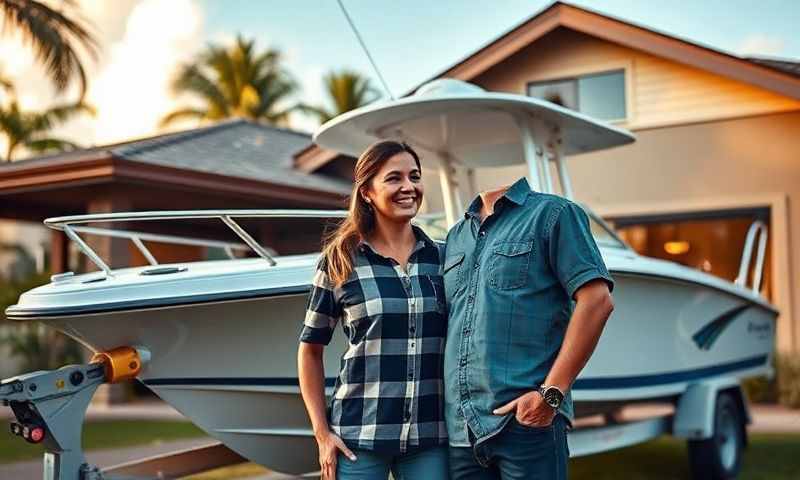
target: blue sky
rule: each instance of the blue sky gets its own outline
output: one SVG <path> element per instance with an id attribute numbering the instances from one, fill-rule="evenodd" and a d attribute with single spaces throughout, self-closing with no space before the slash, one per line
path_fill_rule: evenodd
<path id="1" fill-rule="evenodd" d="M 276 47 L 284 52 L 286 68 L 296 77 L 301 89 L 293 100 L 316 104 L 325 103 L 322 76 L 331 69 L 351 68 L 375 79 L 367 59 L 334 0 L 77 0 L 80 9 L 96 30 L 101 50 L 99 61 L 86 63 L 90 84 L 87 99 L 98 110 L 96 117 L 79 116 L 55 131 L 85 146 L 109 143 L 162 133 L 158 120 L 171 111 L 191 104 L 192 98 L 176 98 L 169 87 L 179 64 L 191 61 L 210 42 L 227 44 L 239 33 L 257 40 L 259 48 Z M 403 94 L 473 52 L 551 4 L 550 0 L 343 0 L 395 95 Z M 575 0 L 574 4 L 734 54 L 753 53 L 800 59 L 800 0 Z M 60 96 L 53 91 L 51 83 L 18 35 L 0 35 L 0 70 L 16 84 L 20 106 L 37 111 L 76 95 L 76 90 Z M 291 127 L 312 132 L 317 121 L 303 114 L 294 114 Z M 186 123 L 175 128 L 192 128 L 195 124 Z"/>
<path id="2" fill-rule="evenodd" d="M 540 0 L 448 0 L 430 1 L 414 0 L 392 1 L 344 0 L 346 7 L 368 45 L 391 89 L 397 94 L 402 93 L 466 56 L 552 3 Z M 668 2 L 623 0 L 583 0 L 570 3 L 731 53 L 756 52 L 781 57 L 800 58 L 800 1 L 792 0 L 673 0 Z M 203 0 L 207 38 L 213 40 L 239 32 L 286 51 L 299 76 L 304 77 L 326 71 L 331 68 L 352 67 L 372 76 L 372 70 L 334 0 L 306 0 L 257 2 L 245 0 Z M 301 78 L 307 90 L 314 83 L 307 78 Z M 306 92 L 316 98 L 317 92 Z"/>

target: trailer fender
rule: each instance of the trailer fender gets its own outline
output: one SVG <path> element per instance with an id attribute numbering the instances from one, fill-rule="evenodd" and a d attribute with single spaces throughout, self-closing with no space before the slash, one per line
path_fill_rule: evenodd
<path id="1" fill-rule="evenodd" d="M 722 377 L 690 385 L 678 400 L 673 421 L 673 437 L 695 440 L 707 439 L 712 437 L 714 432 L 714 419 L 717 395 L 724 391 L 732 394 L 739 404 L 744 419 L 747 424 L 751 423 L 751 418 L 746 398 L 737 379 L 728 377 Z"/>

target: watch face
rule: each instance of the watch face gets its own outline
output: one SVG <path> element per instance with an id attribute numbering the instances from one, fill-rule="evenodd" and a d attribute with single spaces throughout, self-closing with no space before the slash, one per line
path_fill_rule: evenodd
<path id="1" fill-rule="evenodd" d="M 554 388 L 548 388 L 544 393 L 544 398 L 547 404 L 554 408 L 558 408 L 562 400 L 562 396 L 558 390 Z"/>

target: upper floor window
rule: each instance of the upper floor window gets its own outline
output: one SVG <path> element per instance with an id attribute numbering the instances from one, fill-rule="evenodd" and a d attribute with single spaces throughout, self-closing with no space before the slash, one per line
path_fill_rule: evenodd
<path id="1" fill-rule="evenodd" d="M 580 112 L 595 118 L 612 121 L 617 120 L 623 120 L 627 117 L 625 95 L 625 80 L 624 69 L 610 71 L 576 77 L 539 82 L 532 82 L 528 84 L 528 95 L 546 100 Z"/>

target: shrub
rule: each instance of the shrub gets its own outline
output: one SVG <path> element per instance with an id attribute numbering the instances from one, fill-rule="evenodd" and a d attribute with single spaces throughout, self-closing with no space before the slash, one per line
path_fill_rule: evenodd
<path id="1" fill-rule="evenodd" d="M 742 387 L 749 401 L 753 403 L 776 403 L 778 399 L 777 388 L 777 384 L 775 379 L 769 379 L 763 375 L 762 377 L 758 377 L 745 379 L 742 383 Z"/>
<path id="2" fill-rule="evenodd" d="M 776 357 L 778 401 L 783 405 L 792 408 L 800 408 L 800 354 L 795 353 L 793 354 L 781 354 Z"/>

